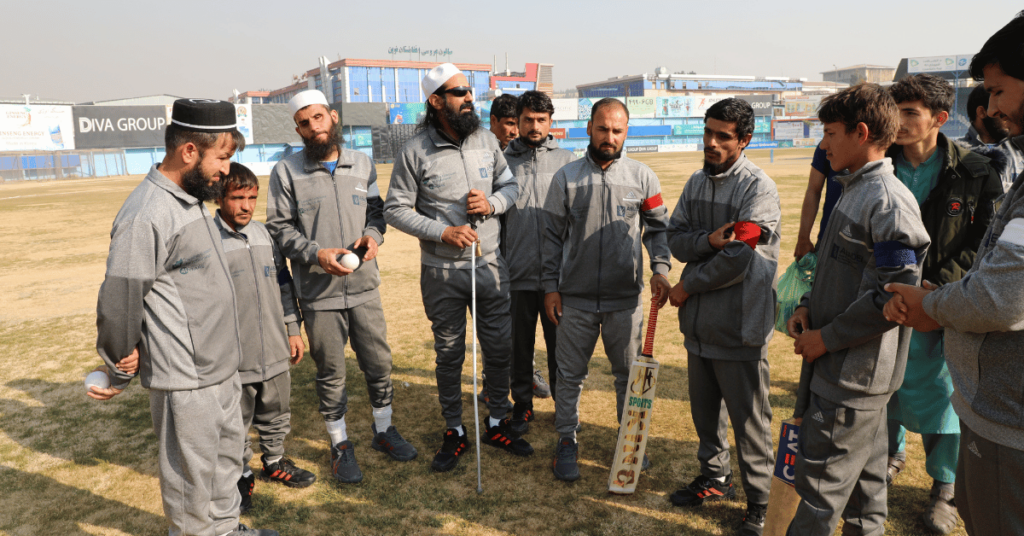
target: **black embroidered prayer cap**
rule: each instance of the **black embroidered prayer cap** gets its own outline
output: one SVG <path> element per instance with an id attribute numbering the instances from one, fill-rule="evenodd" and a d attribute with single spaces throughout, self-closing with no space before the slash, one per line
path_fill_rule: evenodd
<path id="1" fill-rule="evenodd" d="M 234 105 L 225 101 L 206 99 L 177 99 L 173 105 L 171 122 L 179 127 L 189 130 L 212 133 L 229 132 L 236 129 L 236 113 Z"/>

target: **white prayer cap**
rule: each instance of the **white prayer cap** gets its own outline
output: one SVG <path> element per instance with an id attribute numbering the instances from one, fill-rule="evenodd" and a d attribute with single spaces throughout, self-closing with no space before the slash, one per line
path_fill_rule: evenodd
<path id="1" fill-rule="evenodd" d="M 440 88 L 450 79 L 461 72 L 456 66 L 451 63 L 443 63 L 429 70 L 421 82 L 422 89 L 425 96 L 429 96 Z"/>
<path id="2" fill-rule="evenodd" d="M 319 90 L 306 90 L 297 94 L 289 101 L 288 105 L 290 110 L 293 115 L 303 108 L 313 104 L 321 104 L 329 108 L 329 104 L 324 94 Z"/>

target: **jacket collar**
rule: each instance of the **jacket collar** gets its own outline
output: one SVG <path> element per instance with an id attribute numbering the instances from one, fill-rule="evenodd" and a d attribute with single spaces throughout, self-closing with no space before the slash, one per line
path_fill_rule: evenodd
<path id="1" fill-rule="evenodd" d="M 894 175 L 894 170 L 891 159 L 888 156 L 883 159 L 867 163 L 860 169 L 856 172 L 851 174 L 842 174 L 835 177 L 844 187 L 844 188 L 863 177 L 867 177 L 871 178 L 887 174 Z"/>
<path id="2" fill-rule="evenodd" d="M 716 181 L 723 180 L 733 175 L 747 164 L 748 160 L 745 155 L 745 152 L 741 152 L 734 163 L 726 170 L 719 174 L 715 175 L 708 175 L 709 179 Z"/>
<path id="3" fill-rule="evenodd" d="M 451 147 L 458 148 L 464 144 L 470 138 L 479 134 L 482 127 L 479 128 L 468 136 L 462 139 L 457 142 L 451 139 L 445 134 L 432 125 L 428 125 L 426 128 L 427 134 L 436 147 Z M 488 135 L 493 135 L 489 132 L 488 130 Z"/>
<path id="4" fill-rule="evenodd" d="M 354 160 L 340 144 L 338 147 L 339 155 L 337 163 L 338 167 L 349 166 L 354 165 Z M 311 173 L 320 169 L 327 170 L 320 161 L 312 162 L 304 156 L 302 157 L 304 172 Z"/>
<path id="5" fill-rule="evenodd" d="M 145 178 L 158 187 L 165 190 L 177 198 L 191 205 L 195 205 L 200 204 L 199 200 L 186 192 L 179 186 L 164 175 L 158 168 L 159 164 L 154 164 Z"/>

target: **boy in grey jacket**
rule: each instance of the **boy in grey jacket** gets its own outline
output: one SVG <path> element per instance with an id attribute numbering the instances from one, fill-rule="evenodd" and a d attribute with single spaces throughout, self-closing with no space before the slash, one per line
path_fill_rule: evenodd
<path id="1" fill-rule="evenodd" d="M 255 425 L 263 452 L 261 478 L 296 488 L 307 487 L 316 481 L 315 475 L 296 466 L 292 460 L 284 456 L 284 439 L 290 430 L 290 364 L 298 364 L 305 349 L 300 333 L 300 317 L 293 289 L 292 278 L 285 260 L 262 223 L 252 219 L 258 194 L 259 183 L 255 175 L 245 166 L 232 162 L 229 174 L 220 181 L 221 191 L 216 200 L 219 207 L 215 216 L 222 244 L 227 257 L 237 300 L 242 359 L 239 371 L 242 388 L 241 408 L 245 429 Z M 241 510 L 249 511 L 255 476 L 248 466 L 253 453 L 247 433 L 243 457 L 243 472 L 238 484 L 242 499 Z"/>
<path id="2" fill-rule="evenodd" d="M 960 420 L 961 439 L 955 484 L 955 503 L 969 535 L 1024 534 L 1024 386 L 1022 379 L 1021 350 L 1024 345 L 1024 177 L 1022 173 L 1002 199 L 1002 203 L 977 252 L 973 266 L 961 280 L 928 289 L 895 284 L 886 287 L 897 294 L 886 308 L 891 318 L 924 333 L 944 326 L 945 356 L 954 387 L 951 402 Z M 998 117 L 1005 117 L 1010 134 L 1020 141 L 1024 125 L 1024 16 L 1019 16 L 990 37 L 971 62 L 971 76 L 982 81 L 990 96 L 989 111 Z"/>
<path id="3" fill-rule="evenodd" d="M 823 99 L 818 116 L 824 124 L 823 146 L 834 170 L 848 170 L 836 178 L 845 187 L 818 248 L 820 257 L 814 285 L 787 323 L 788 334 L 796 339 L 794 351 L 804 357 L 801 387 L 809 386 L 809 401 L 798 400 L 795 416 L 802 419 L 795 471 L 795 487 L 802 499 L 787 534 L 827 536 L 833 534 L 841 516 L 845 520 L 844 533 L 871 535 L 883 533 L 886 514 L 886 471 L 887 449 L 886 403 L 902 382 L 911 331 L 885 319 L 881 310 L 889 296 L 882 288 L 890 282 L 917 284 L 929 239 L 915 198 L 895 176 L 891 161 L 883 156 L 886 148 L 894 141 L 899 125 L 899 112 L 890 93 L 876 84 L 861 84 Z"/>
<path id="4" fill-rule="evenodd" d="M 253 531 L 238 523 L 240 499 L 236 484 L 242 471 L 243 427 L 240 408 L 241 386 L 238 372 L 242 354 L 235 294 L 216 224 L 203 203 L 217 195 L 216 182 L 229 171 L 230 157 L 245 143 L 237 128 L 233 104 L 196 98 L 176 100 L 165 136 L 167 154 L 126 199 L 113 224 L 105 278 L 99 292 L 97 308 L 97 350 L 112 381 L 109 389 L 90 388 L 89 397 L 105 401 L 121 393 L 136 374 L 124 372 L 122 361 L 137 361 L 143 387 L 150 389 L 150 406 L 159 449 L 159 472 L 164 511 L 170 523 L 169 535 L 224 536 L 277 536 L 277 531 Z"/>
<path id="5" fill-rule="evenodd" d="M 602 338 L 615 380 L 617 419 L 621 417 L 630 367 L 639 352 L 642 322 L 643 259 L 641 248 L 646 246 L 650 259 L 652 294 L 659 297 L 658 308 L 666 303 L 670 286 L 665 276 L 672 267 L 665 232 L 668 220 L 657 176 L 645 165 L 622 154 L 628 128 L 628 110 L 620 101 L 608 98 L 595 102 L 587 128 L 590 139 L 587 157 L 567 164 L 556 173 L 545 204 L 541 278 L 545 293 L 544 308 L 549 320 L 558 326 L 557 345 L 558 377 L 555 398 L 555 425 L 559 438 L 553 466 L 554 475 L 560 480 L 571 481 L 579 479 L 577 431 L 582 386 L 598 337 Z"/>
<path id="6" fill-rule="evenodd" d="M 511 142 L 505 152 L 508 165 L 518 182 L 520 191 L 516 202 L 505 214 L 502 235 L 503 252 L 508 264 L 511 292 L 512 336 L 513 341 L 511 393 L 514 403 L 511 425 L 515 433 L 525 433 L 533 416 L 533 399 L 534 353 L 538 315 L 542 326 L 547 352 L 549 384 L 553 392 L 557 384 L 556 327 L 543 312 L 544 293 L 541 278 L 541 250 L 544 226 L 543 217 L 544 205 L 555 172 L 576 158 L 572 152 L 561 148 L 549 134 L 554 107 L 548 95 L 537 91 L 527 91 L 517 100 L 517 112 L 520 136 Z"/>
<path id="7" fill-rule="evenodd" d="M 766 347 L 774 332 L 776 275 L 779 251 L 781 209 L 775 183 L 742 153 L 754 131 L 753 108 L 743 100 L 732 98 L 715 103 L 706 113 L 704 138 L 705 168 L 694 173 L 685 186 L 668 226 L 668 244 L 675 258 L 686 264 L 680 282 L 670 292 L 670 302 L 680 308 L 679 326 L 685 336 L 691 413 L 700 443 L 697 453 L 702 472 L 692 483 L 670 496 L 677 506 L 698 506 L 709 500 L 735 496 L 727 435 L 726 411 L 733 425 L 748 508 L 739 535 L 761 535 L 763 527 L 774 460 L 771 425 L 772 412 L 768 399 L 770 381 Z"/>
<path id="8" fill-rule="evenodd" d="M 524 439 L 512 435 L 507 417 L 511 344 L 508 271 L 498 248 L 499 216 L 517 201 L 518 188 L 493 134 L 481 128 L 474 112 L 472 91 L 464 74 L 448 62 L 428 71 L 421 84 L 428 98 L 427 111 L 419 132 L 406 142 L 396 160 L 385 205 L 385 217 L 388 224 L 419 239 L 421 251 L 421 291 L 426 314 L 431 322 L 435 342 L 438 394 L 446 429 L 442 446 L 435 454 L 432 469 L 441 472 L 453 470 L 469 444 L 462 422 L 461 379 L 465 357 L 466 311 L 471 306 L 474 244 L 478 244 L 481 255 L 475 261 L 477 319 L 490 414 L 481 442 L 520 456 L 532 455 L 533 449 Z"/>
<path id="9" fill-rule="evenodd" d="M 371 446 L 398 461 L 411 461 L 418 453 L 392 425 L 392 358 L 386 335 L 386 325 L 379 292 L 380 276 L 375 258 L 386 228 L 382 214 L 383 206 L 372 161 L 363 153 L 342 148 L 338 113 L 328 109 L 326 98 L 317 89 L 298 93 L 289 103 L 298 133 L 304 140 L 305 150 L 282 159 L 271 172 L 267 210 L 267 227 L 283 254 L 292 261 L 299 303 L 310 344 L 310 353 L 317 367 L 316 388 L 331 445 L 332 475 L 343 484 L 360 482 L 363 476 L 354 453 L 355 445 L 348 437 L 345 417 L 347 410 L 345 347 L 349 339 L 366 382 L 373 417 Z M 351 251 L 359 252 L 360 265 L 353 270 L 339 264 L 338 258 Z"/>

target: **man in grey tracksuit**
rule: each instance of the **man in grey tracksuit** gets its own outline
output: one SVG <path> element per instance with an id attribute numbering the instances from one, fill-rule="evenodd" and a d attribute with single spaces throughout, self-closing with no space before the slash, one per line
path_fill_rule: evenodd
<path id="1" fill-rule="evenodd" d="M 462 418 L 462 373 L 466 352 L 466 310 L 471 307 L 473 264 L 476 278 L 476 322 L 483 355 L 483 369 L 490 417 L 481 441 L 519 455 L 530 455 L 533 449 L 523 439 L 508 437 L 508 406 L 511 335 L 508 271 L 499 249 L 499 216 L 517 201 L 519 189 L 493 134 L 481 128 L 473 110 L 473 97 L 464 75 L 449 63 L 431 70 L 421 83 L 428 97 L 427 114 L 417 134 L 405 143 L 395 162 L 384 210 L 388 224 L 419 239 L 421 254 L 421 291 L 426 315 L 431 321 L 435 344 L 438 394 L 445 425 L 444 443 L 432 462 L 434 470 L 441 472 L 453 469 L 469 444 Z M 473 259 L 475 243 L 480 255 Z"/>
<path id="2" fill-rule="evenodd" d="M 572 152 L 560 148 L 555 140 L 548 134 L 553 107 L 549 98 L 543 92 L 529 91 L 519 98 L 517 114 L 521 128 L 519 137 L 511 141 L 504 153 L 509 167 L 519 183 L 520 193 L 516 202 L 506 213 L 502 230 L 502 245 L 508 265 L 511 290 L 512 335 L 513 340 L 511 393 L 514 403 L 512 423 L 513 427 L 519 426 L 525 431 L 533 415 L 533 364 L 537 319 L 539 314 L 548 354 L 549 384 L 554 392 L 557 384 L 556 327 L 543 312 L 544 291 L 541 280 L 541 250 L 544 227 L 543 217 L 544 205 L 555 172 L 576 158 Z"/>
<path id="3" fill-rule="evenodd" d="M 291 487 L 307 487 L 316 481 L 315 475 L 295 466 L 291 459 L 284 457 L 284 439 L 290 430 L 290 364 L 297 364 L 302 358 L 304 346 L 300 333 L 300 318 L 288 265 L 262 223 L 252 220 L 258 194 L 259 183 L 253 172 L 241 164 L 233 162 L 228 176 L 221 179 L 221 191 L 216 200 L 219 207 L 214 218 L 220 232 L 221 242 L 227 257 L 236 295 L 242 347 L 242 361 L 239 371 L 243 391 L 241 406 L 245 430 L 255 425 L 263 452 L 261 478 Z M 243 457 L 243 472 L 238 484 L 242 499 L 242 513 L 249 511 L 255 476 L 248 466 L 253 454 L 247 432 Z"/>
<path id="4" fill-rule="evenodd" d="M 386 229 L 375 167 L 366 154 L 340 147 L 340 124 L 335 111 L 329 111 L 322 93 L 312 89 L 293 98 L 294 116 L 298 131 L 307 149 L 282 159 L 271 172 L 267 205 L 267 227 L 283 254 L 292 261 L 296 290 L 310 345 L 310 353 L 317 367 L 316 389 L 331 444 L 333 475 L 342 483 L 358 483 L 362 477 L 344 419 L 347 412 L 345 345 L 350 341 L 365 380 L 374 419 L 371 446 L 402 462 L 415 458 L 416 451 L 391 424 L 393 390 L 391 351 L 386 339 L 386 324 L 379 291 L 380 275 L 375 257 Z M 357 250 L 361 263 L 353 270 L 342 267 L 336 257 Z M 311 94 L 316 96 L 313 105 L 302 99 Z"/>
<path id="5" fill-rule="evenodd" d="M 134 376 L 117 368 L 121 360 L 138 361 L 142 385 L 150 391 L 150 406 L 159 448 L 160 488 L 171 536 L 276 535 L 277 531 L 252 531 L 239 524 L 239 494 L 235 485 L 240 477 L 244 430 L 240 413 L 241 385 L 238 373 L 242 352 L 239 336 L 235 293 L 216 223 L 202 202 L 213 197 L 214 182 L 227 173 L 231 155 L 245 143 L 235 127 L 234 106 L 226 102 L 185 99 L 177 100 L 165 135 L 169 152 L 161 164 L 153 166 L 143 181 L 133 190 L 114 219 L 105 278 L 99 292 L 97 308 L 97 349 L 113 382 L 109 389 L 92 388 L 89 396 L 106 401 L 124 390 Z"/>
<path id="6" fill-rule="evenodd" d="M 725 496 L 734 496 L 728 439 L 728 419 L 732 421 L 750 522 L 741 534 L 761 534 L 774 462 L 771 423 L 772 412 L 768 398 L 770 381 L 767 345 L 774 333 L 776 276 L 779 252 L 781 209 L 775 183 L 742 153 L 754 130 L 753 108 L 741 99 L 727 99 L 715 104 L 707 112 L 705 130 L 705 166 L 688 179 L 668 225 L 668 243 L 674 257 L 685 264 L 680 283 L 672 291 L 682 294 L 682 302 L 670 295 L 673 305 L 680 305 L 679 326 L 685 337 L 691 415 L 700 441 L 697 453 L 702 476 L 672 496 L 673 504 L 691 507 L 705 502 L 701 492 L 712 486 L 725 489 Z"/>
<path id="7" fill-rule="evenodd" d="M 955 484 L 955 501 L 968 535 L 1024 534 L 1024 395 L 1021 350 L 1024 345 L 1024 174 L 1020 174 L 1002 199 L 1001 205 L 978 250 L 972 267 L 961 280 L 931 290 L 900 285 L 886 287 L 900 296 L 906 314 L 895 316 L 896 320 L 921 332 L 944 328 L 945 356 L 954 388 L 950 400 L 960 420 L 961 437 Z M 989 111 L 1007 119 L 1007 126 L 1014 141 L 1024 139 L 1024 76 L 1024 17 L 1017 17 L 990 37 L 972 61 L 970 71 L 975 80 L 982 80 L 990 94 Z"/>
<path id="8" fill-rule="evenodd" d="M 555 175 L 545 203 L 545 221 L 541 279 L 545 292 L 545 312 L 558 327 L 557 338 L 558 377 L 555 396 L 555 427 L 560 437 L 553 469 L 556 477 L 567 482 L 580 478 L 576 437 L 582 386 L 599 335 L 602 339 L 615 379 L 617 419 L 621 416 L 631 364 L 640 350 L 643 308 L 640 297 L 644 286 L 642 247 L 646 247 L 650 258 L 652 294 L 660 294 L 660 305 L 666 301 L 669 285 L 665 276 L 672 266 L 665 233 L 669 216 L 662 200 L 659 179 L 649 167 L 622 154 L 628 126 L 628 112 L 618 100 L 604 99 L 595 104 L 588 128 L 591 138 L 587 156 L 563 166 Z"/>

